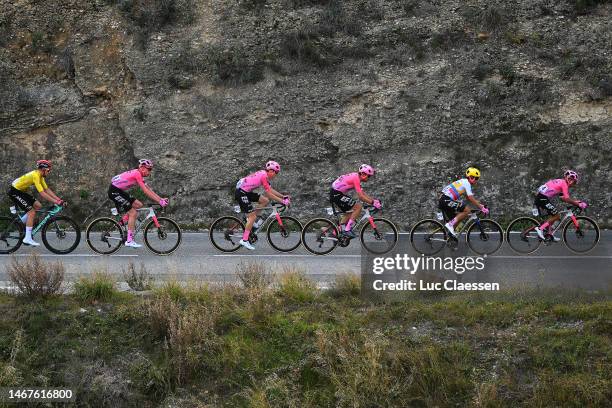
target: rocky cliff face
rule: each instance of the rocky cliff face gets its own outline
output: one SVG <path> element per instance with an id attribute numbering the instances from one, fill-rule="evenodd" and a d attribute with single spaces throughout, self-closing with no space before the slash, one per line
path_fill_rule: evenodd
<path id="1" fill-rule="evenodd" d="M 53 188 L 73 202 L 73 210 L 84 216 L 103 199 L 110 177 L 134 165 L 138 157 L 149 157 L 158 163 L 150 182 L 155 190 L 172 197 L 172 213 L 183 222 L 204 223 L 230 209 L 232 188 L 236 180 L 273 157 L 284 167 L 274 186 L 293 195 L 296 212 L 306 217 L 321 213 L 329 185 L 337 175 L 353 170 L 364 161 L 378 168 L 378 176 L 366 190 L 382 200 L 389 216 L 405 227 L 432 213 L 436 192 L 469 165 L 480 166 L 483 176 L 476 194 L 490 204 L 494 218 L 507 218 L 529 211 L 535 187 L 570 167 L 584 175 L 575 195 L 591 202 L 596 219 L 612 225 L 610 156 L 612 141 L 612 4 L 603 0 L 516 1 L 322 0 L 165 0 L 75 1 L 0 0 L 0 107 L 1 181 L 4 186 L 43 156 L 57 162 L 49 181 Z"/>

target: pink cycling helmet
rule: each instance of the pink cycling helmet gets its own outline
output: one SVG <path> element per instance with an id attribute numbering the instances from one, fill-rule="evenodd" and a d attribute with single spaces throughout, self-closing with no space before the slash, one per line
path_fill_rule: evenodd
<path id="1" fill-rule="evenodd" d="M 369 176 L 373 176 L 375 172 L 372 166 L 371 166 L 367 164 L 363 164 L 361 165 L 360 166 L 358 172 L 361 173 L 367 174 Z"/>
<path id="2" fill-rule="evenodd" d="M 564 178 L 569 178 L 574 179 L 577 184 L 579 180 L 579 176 L 578 173 L 572 170 L 566 170 L 564 174 Z"/>
<path id="3" fill-rule="evenodd" d="M 276 173 L 280 172 L 280 164 L 275 161 L 268 161 L 265 166 L 265 169 L 268 170 L 272 170 L 276 172 Z"/>
<path id="4" fill-rule="evenodd" d="M 151 160 L 145 159 L 140 159 L 139 162 L 139 166 L 143 166 L 149 169 L 152 169 L 153 167 L 153 163 Z"/>

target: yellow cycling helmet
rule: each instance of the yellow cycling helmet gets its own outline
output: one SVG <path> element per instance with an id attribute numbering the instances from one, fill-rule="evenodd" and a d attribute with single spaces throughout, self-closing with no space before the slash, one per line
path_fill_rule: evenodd
<path id="1" fill-rule="evenodd" d="M 479 169 L 472 167 L 471 167 L 467 169 L 465 174 L 466 174 L 467 177 L 473 177 L 480 178 L 480 173 Z"/>

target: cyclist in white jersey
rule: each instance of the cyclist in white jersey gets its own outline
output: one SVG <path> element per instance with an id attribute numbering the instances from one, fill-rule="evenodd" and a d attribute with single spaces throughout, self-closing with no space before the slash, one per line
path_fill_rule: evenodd
<path id="1" fill-rule="evenodd" d="M 440 197 L 438 206 L 444 213 L 449 220 L 444 226 L 452 236 L 457 237 L 453 227 L 468 216 L 470 212 L 470 208 L 463 202 L 462 197 L 465 196 L 470 203 L 479 208 L 486 216 L 490 211 L 477 200 L 473 197 L 472 186 L 476 184 L 480 177 L 480 171 L 476 168 L 471 167 L 466 170 L 466 178 L 460 179 L 455 181 L 444 188 Z"/>

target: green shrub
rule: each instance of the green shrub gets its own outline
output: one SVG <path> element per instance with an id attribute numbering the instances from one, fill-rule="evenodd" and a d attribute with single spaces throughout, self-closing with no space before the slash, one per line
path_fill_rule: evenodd
<path id="1" fill-rule="evenodd" d="M 73 288 L 75 297 L 82 301 L 89 302 L 108 301 L 116 296 L 117 292 L 114 279 L 109 274 L 101 272 L 95 272 L 89 276 L 82 276 L 79 280 L 75 282 Z"/>
<path id="2" fill-rule="evenodd" d="M 294 269 L 286 267 L 280 277 L 279 288 L 279 293 L 281 297 L 291 302 L 301 303 L 313 301 L 316 298 L 317 292 L 316 284 L 311 280 L 307 278 L 302 270 Z"/>
<path id="3" fill-rule="evenodd" d="M 166 296 L 175 302 L 182 301 L 186 299 L 186 290 L 180 282 L 173 278 L 166 281 L 160 286 L 154 289 L 154 292 L 157 297 L 164 297 Z"/>
<path id="4" fill-rule="evenodd" d="M 359 275 L 348 273 L 336 276 L 335 281 L 329 291 L 330 295 L 334 297 L 355 297 L 360 295 L 361 291 L 361 279 Z"/>

